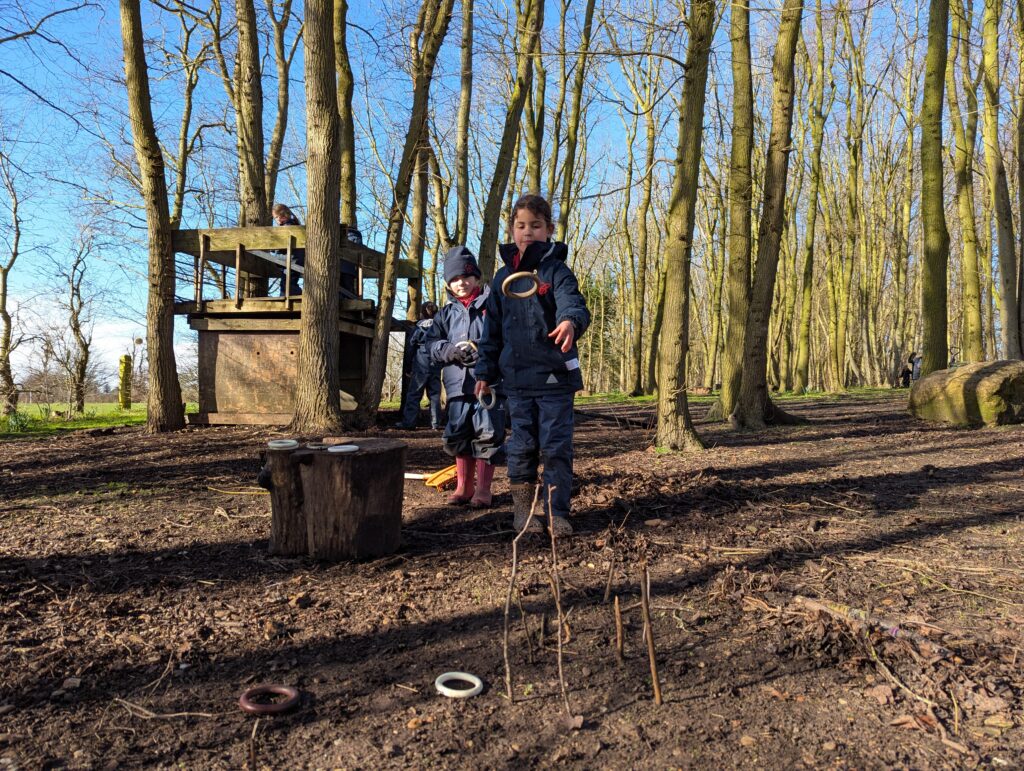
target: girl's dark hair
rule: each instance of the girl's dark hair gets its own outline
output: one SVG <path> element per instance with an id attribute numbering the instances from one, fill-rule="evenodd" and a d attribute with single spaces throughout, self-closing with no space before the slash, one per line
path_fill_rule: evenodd
<path id="1" fill-rule="evenodd" d="M 513 206 L 509 218 L 508 225 L 510 232 L 513 228 L 513 225 L 516 215 L 520 210 L 525 209 L 537 216 L 542 218 L 548 226 L 553 225 L 553 221 L 551 205 L 546 199 L 539 195 L 533 194 L 526 194 L 519 198 Z"/>
<path id="2" fill-rule="evenodd" d="M 432 319 L 434 318 L 438 311 L 438 307 L 434 302 L 428 301 L 422 304 L 420 310 L 420 316 L 421 320 Z"/>

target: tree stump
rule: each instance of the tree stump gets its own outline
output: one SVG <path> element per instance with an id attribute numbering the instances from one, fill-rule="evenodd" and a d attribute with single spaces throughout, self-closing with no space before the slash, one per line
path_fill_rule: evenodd
<path id="1" fill-rule="evenodd" d="M 269 479 L 272 513 L 269 550 L 271 554 L 287 556 L 303 555 L 307 553 L 307 529 L 298 464 L 315 451 L 305 449 L 287 450 L 269 449 L 267 453 L 266 471 Z"/>
<path id="2" fill-rule="evenodd" d="M 306 554 L 320 560 L 368 559 L 392 553 L 399 547 L 404 483 L 405 443 L 396 440 L 366 439 L 345 440 L 326 438 L 325 445 L 348 444 L 360 448 L 353 452 L 338 453 L 323 449 L 297 448 L 290 450 L 268 450 L 264 479 L 270 482 L 272 511 L 270 550 L 275 554 Z"/>

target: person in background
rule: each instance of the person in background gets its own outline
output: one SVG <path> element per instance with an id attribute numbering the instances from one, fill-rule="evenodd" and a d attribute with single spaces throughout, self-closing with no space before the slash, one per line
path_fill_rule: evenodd
<path id="1" fill-rule="evenodd" d="M 275 203 L 272 209 L 272 215 L 275 222 L 278 226 L 292 226 L 301 225 L 300 221 L 288 207 L 281 203 Z M 293 296 L 301 294 L 299 273 L 293 272 L 290 275 L 289 294 Z M 301 248 L 295 248 L 292 253 L 292 266 L 304 267 L 305 250 Z M 285 294 L 282 280 L 282 296 Z"/>
<path id="2" fill-rule="evenodd" d="M 443 379 L 447 400 L 448 418 L 443 437 L 444 450 L 456 460 L 457 486 L 447 503 L 454 505 L 469 504 L 475 508 L 488 508 L 492 502 L 491 486 L 496 463 L 503 459 L 506 418 L 505 402 L 498 383 L 494 383 L 494 403 L 486 406 L 477 398 L 473 366 L 477 361 L 477 346 L 483 331 L 490 288 L 481 282 L 481 272 L 474 255 L 463 245 L 451 247 L 444 260 L 444 277 L 451 300 L 438 313 L 430 330 L 428 343 L 432 360 L 443 367 Z"/>
<path id="3" fill-rule="evenodd" d="M 405 348 L 403 374 L 408 376 L 407 386 L 404 396 L 400 421 L 395 427 L 408 430 L 414 429 L 417 424 L 422 396 L 425 390 L 429 401 L 431 428 L 438 431 L 442 426 L 440 366 L 431 361 L 427 343 L 429 333 L 438 310 L 437 304 L 428 301 L 422 304 L 420 311 L 420 320 L 408 333 Z"/>

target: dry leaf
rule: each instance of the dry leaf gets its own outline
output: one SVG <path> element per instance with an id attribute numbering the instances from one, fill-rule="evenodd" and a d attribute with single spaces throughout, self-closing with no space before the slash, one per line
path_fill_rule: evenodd
<path id="1" fill-rule="evenodd" d="M 742 735 L 739 741 L 740 745 L 744 747 L 752 747 L 756 745 L 756 740 L 754 737 L 747 735 Z"/>

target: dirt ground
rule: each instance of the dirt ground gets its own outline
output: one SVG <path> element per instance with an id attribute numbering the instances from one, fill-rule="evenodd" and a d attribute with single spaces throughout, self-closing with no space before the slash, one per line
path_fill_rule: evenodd
<path id="1" fill-rule="evenodd" d="M 1024 428 L 953 430 L 919 424 L 906 416 L 903 396 L 788 403 L 809 424 L 749 434 L 697 422 L 710 450 L 698 455 L 658 454 L 651 449 L 652 432 L 599 419 L 580 419 L 577 430 L 575 537 L 559 543 L 564 678 L 573 724 L 560 691 L 550 543 L 538 539 L 522 547 L 509 645 L 515 700 L 505 698 L 502 627 L 511 566 L 511 503 L 503 470 L 498 473 L 496 506 L 487 512 L 446 506 L 440 493 L 407 481 L 401 551 L 362 565 L 268 557 L 269 498 L 252 487 L 266 441 L 281 432 L 209 428 L 152 438 L 130 428 L 110 436 L 0 442 L 0 768 L 410 768 L 512 767 L 1019 768 L 1024 762 L 1024 520 Z M 236 706 L 241 691 L 263 681 L 297 686 L 303 699 L 291 713 L 257 719 Z M 649 566 L 653 634 L 664 704 L 655 705 L 639 604 L 642 560 Z M 408 470 L 432 470 L 447 464 L 435 432 L 380 432 L 410 442 Z M 487 686 L 477 698 L 450 701 L 434 692 L 434 677 L 450 669 L 476 673 Z M 625 659 L 616 663 L 613 605 L 604 601 L 608 578 L 623 608 Z M 884 621 L 870 624 L 812 608 L 804 599 L 846 604 Z M 643 418 L 651 408 L 611 405 L 586 409 Z"/>

